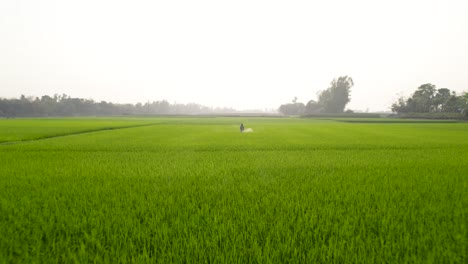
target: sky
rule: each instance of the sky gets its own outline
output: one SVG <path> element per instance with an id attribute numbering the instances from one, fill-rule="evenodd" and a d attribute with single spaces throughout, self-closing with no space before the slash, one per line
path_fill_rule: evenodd
<path id="1" fill-rule="evenodd" d="M 327 89 L 333 79 L 343 75 L 351 76 L 355 84 L 351 92 L 351 101 L 346 108 L 364 111 L 388 111 L 392 103 L 400 96 L 409 96 L 420 84 L 433 83 L 439 88 L 448 88 L 459 93 L 468 90 L 468 0 L 378 0 L 276 1 L 242 0 L 228 1 L 216 0 L 181 1 L 57 0 L 0 0 L 0 97 L 9 98 L 18 97 L 22 94 L 33 96 L 60 94 L 119 103 L 132 103 L 162 100 L 180 103 L 193 102 L 215 107 L 232 107 L 240 110 L 251 109 L 275 109 L 297 97 L 299 102 L 307 103 L 311 99 L 316 100 L 318 91 Z"/>

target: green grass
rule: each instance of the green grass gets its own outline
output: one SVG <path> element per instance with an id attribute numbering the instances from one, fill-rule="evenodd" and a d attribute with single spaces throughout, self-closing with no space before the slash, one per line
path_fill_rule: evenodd
<path id="1" fill-rule="evenodd" d="M 0 147 L 0 263 L 60 263 L 65 262 L 154 263 L 187 262 L 250 263 L 306 262 L 315 263 L 467 263 L 468 123 L 431 124 L 417 123 L 394 124 L 344 123 L 331 120 L 254 118 L 162 118 L 144 120 L 156 125 L 94 132 L 11 144 Z M 254 129 L 254 133 L 238 133 L 239 122 Z M 28 130 L 28 123 L 32 120 L 24 120 L 23 127 Z"/>
<path id="2" fill-rule="evenodd" d="M 102 130 L 136 126 L 154 123 L 155 120 L 140 118 L 108 118 L 96 117 L 94 118 L 65 118 L 21 119 L 0 119 L 0 143 L 5 142 L 22 141 L 46 138 L 60 136 L 77 133 L 81 133 Z"/>

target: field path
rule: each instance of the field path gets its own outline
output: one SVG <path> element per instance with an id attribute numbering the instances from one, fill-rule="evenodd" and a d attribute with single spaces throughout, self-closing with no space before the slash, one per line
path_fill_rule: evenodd
<path id="1" fill-rule="evenodd" d="M 151 126 L 163 124 L 165 122 L 158 122 L 156 123 L 143 124 L 133 125 L 119 126 L 109 127 L 105 127 L 89 129 L 78 131 L 71 132 L 67 133 L 63 133 L 51 135 L 47 135 L 32 139 L 17 140 L 0 142 L 0 146 L 5 145 L 11 145 L 25 143 L 32 142 L 49 139 L 56 138 L 71 136 L 76 135 L 85 134 L 103 131 L 118 130 L 122 129 L 133 128 Z"/>

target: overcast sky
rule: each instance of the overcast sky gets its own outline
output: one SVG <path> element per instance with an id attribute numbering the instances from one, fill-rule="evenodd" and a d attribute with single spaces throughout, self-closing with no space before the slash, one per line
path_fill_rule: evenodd
<path id="1" fill-rule="evenodd" d="M 195 102 L 211 106 L 225 106 L 240 109 L 256 109 L 275 108 L 297 96 L 301 103 L 316 98 L 316 93 L 327 88 L 333 78 L 343 75 L 351 76 L 355 83 L 348 108 L 360 110 L 388 110 L 392 102 L 400 95 L 408 96 L 421 84 L 429 82 L 459 92 L 468 91 L 468 0 L 400 0 L 268 1 L 246 0 L 183 1 L 51 0 L 0 0 L 0 97 L 18 97 L 22 94 L 35 96 L 67 93 L 72 96 L 125 103 L 132 103 L 166 99 L 172 102 Z"/>

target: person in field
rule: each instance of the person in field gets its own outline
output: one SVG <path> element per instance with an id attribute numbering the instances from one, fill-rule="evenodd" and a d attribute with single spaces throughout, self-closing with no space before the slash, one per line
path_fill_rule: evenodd
<path id="1" fill-rule="evenodd" d="M 243 132 L 244 130 L 244 126 L 241 122 L 240 128 L 240 132 Z"/>

